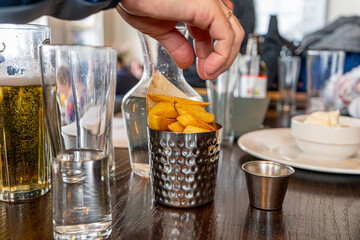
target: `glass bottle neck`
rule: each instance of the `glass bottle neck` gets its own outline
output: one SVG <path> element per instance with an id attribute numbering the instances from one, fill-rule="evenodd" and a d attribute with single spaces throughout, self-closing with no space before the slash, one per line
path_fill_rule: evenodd
<path id="1" fill-rule="evenodd" d="M 156 41 L 156 53 L 152 52 L 151 49 L 150 44 L 146 36 L 139 32 L 139 36 L 143 53 L 143 74 L 141 80 L 150 79 L 147 81 L 150 81 L 156 70 L 157 70 L 167 78 L 170 82 L 177 81 L 185 81 L 183 74 L 183 70 L 177 66 L 173 59 L 169 55 L 163 46 Z M 156 67 L 155 65 L 156 62 Z"/>
<path id="2" fill-rule="evenodd" d="M 162 45 L 157 41 L 150 41 L 150 37 L 139 33 L 139 37 L 141 41 L 144 62 L 143 73 L 142 77 L 138 86 L 146 86 L 148 87 L 156 70 L 157 70 L 165 77 L 176 87 L 184 93 L 190 98 L 194 100 L 202 101 L 201 96 L 188 84 L 183 75 L 183 69 L 179 68 L 170 56 Z M 178 30 L 181 32 L 186 30 L 186 28 Z"/>
<path id="3" fill-rule="evenodd" d="M 176 64 L 167 52 L 163 46 L 158 43 L 157 44 L 157 63 L 156 70 L 157 70 L 163 75 L 171 82 L 186 81 L 183 77 L 183 70 L 176 65 Z"/>
<path id="4" fill-rule="evenodd" d="M 259 50 L 259 44 L 256 38 L 254 37 L 250 37 L 248 40 L 248 41 L 246 49 L 246 55 L 253 56 L 261 55 L 259 53 L 260 48 Z"/>
<path id="5" fill-rule="evenodd" d="M 278 25 L 277 16 L 275 15 L 271 15 L 269 22 L 268 31 L 268 33 L 266 34 L 281 35 L 279 34 Z"/>
<path id="6" fill-rule="evenodd" d="M 149 44 L 149 43 L 146 38 L 142 33 L 138 32 L 139 37 L 141 44 L 143 55 L 143 73 L 140 81 L 143 82 L 145 81 L 146 82 L 150 83 L 151 79 L 151 78 L 155 72 L 154 62 L 152 60 L 152 55 L 150 51 Z"/>

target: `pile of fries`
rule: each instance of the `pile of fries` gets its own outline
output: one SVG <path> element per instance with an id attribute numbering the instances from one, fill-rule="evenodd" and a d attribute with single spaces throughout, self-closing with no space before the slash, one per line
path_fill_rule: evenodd
<path id="1" fill-rule="evenodd" d="M 194 133 L 214 131 L 216 130 L 216 125 L 214 122 L 214 115 L 208 112 L 203 108 L 211 104 L 207 102 L 194 101 L 189 99 L 158 94 L 152 94 L 148 93 L 146 96 L 154 102 L 158 102 L 148 111 L 148 121 L 149 127 L 155 130 L 166 131 L 190 133 Z"/>

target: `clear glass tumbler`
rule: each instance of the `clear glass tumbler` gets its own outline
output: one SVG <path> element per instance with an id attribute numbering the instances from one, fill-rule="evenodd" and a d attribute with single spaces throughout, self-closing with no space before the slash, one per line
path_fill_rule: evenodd
<path id="1" fill-rule="evenodd" d="M 338 109 L 337 103 L 338 95 L 338 79 L 343 73 L 344 66 L 345 52 L 341 51 L 315 50 L 311 50 L 307 52 L 306 59 L 307 63 L 306 67 L 307 75 L 307 107 L 306 111 L 310 113 L 316 111 L 330 111 Z"/>
<path id="2" fill-rule="evenodd" d="M 234 131 L 232 117 L 233 110 L 234 94 L 234 90 L 237 79 L 239 79 L 240 75 L 239 66 L 239 62 L 238 62 L 240 55 L 239 55 L 234 62 L 230 69 L 223 73 L 214 81 L 207 81 L 206 84 L 207 88 L 207 92 L 211 105 L 209 106 L 210 110 L 215 116 L 215 121 L 223 126 L 222 131 L 222 145 L 231 145 L 234 140 Z"/>
<path id="3" fill-rule="evenodd" d="M 13 202 L 21 200 L 27 200 L 47 193 L 51 182 L 50 159 L 44 124 L 43 99 L 43 95 L 41 84 L 39 57 L 39 46 L 44 43 L 48 43 L 50 38 L 50 28 L 43 26 L 25 25 L 0 24 L 0 133 L 0 201 Z"/>
<path id="4" fill-rule="evenodd" d="M 97 239 L 106 238 L 110 235 L 111 231 L 112 216 L 111 211 L 111 200 L 109 180 L 108 161 L 108 157 L 103 151 L 84 149 L 66 150 L 53 159 L 53 177 L 54 181 L 53 186 L 53 212 L 54 234 L 54 239 Z"/>
<path id="5" fill-rule="evenodd" d="M 279 84 L 279 98 L 276 107 L 278 111 L 294 113 L 296 112 L 296 92 L 297 84 L 300 72 L 301 62 L 301 58 L 296 56 L 284 56 L 278 58 L 278 62 Z"/>
<path id="6" fill-rule="evenodd" d="M 53 187 L 54 235 L 56 239 L 66 239 L 108 236 L 111 231 L 111 209 L 109 183 L 109 176 L 114 166 L 114 161 L 112 141 L 112 121 L 114 109 L 116 74 L 116 51 L 111 48 L 80 46 L 54 46 L 41 46 L 41 60 L 43 87 L 45 102 L 46 121 L 49 127 L 52 151 L 55 155 L 53 163 L 53 174 L 54 180 Z"/>

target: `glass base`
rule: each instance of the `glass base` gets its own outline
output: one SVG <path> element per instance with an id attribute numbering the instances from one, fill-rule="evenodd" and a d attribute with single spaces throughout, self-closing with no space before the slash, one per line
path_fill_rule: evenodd
<path id="1" fill-rule="evenodd" d="M 42 188 L 41 189 L 39 185 L 30 185 L 26 186 L 22 186 L 18 187 L 14 190 L 4 189 L 4 188 L 0 190 L 0 201 L 9 202 L 14 202 L 28 200 L 45 195 L 49 190 L 50 189 L 50 185 L 47 186 Z"/>
<path id="2" fill-rule="evenodd" d="M 140 176 L 145 177 L 150 177 L 150 168 L 149 164 L 143 163 L 133 163 L 132 165 L 132 169 L 134 173 Z"/>
<path id="3" fill-rule="evenodd" d="M 296 105 L 292 104 L 293 105 L 285 104 L 277 103 L 276 107 L 277 111 L 282 112 L 286 112 L 295 113 L 296 111 Z"/>
<path id="4" fill-rule="evenodd" d="M 54 239 L 57 240 L 67 240 L 94 239 L 106 239 L 110 236 L 112 228 L 111 221 L 107 221 L 109 222 L 101 222 L 86 224 L 73 225 L 63 226 L 54 226 Z"/>
<path id="5" fill-rule="evenodd" d="M 109 168 L 109 176 L 110 180 L 116 179 L 115 178 L 115 165 L 116 164 L 112 163 Z"/>
<path id="6" fill-rule="evenodd" d="M 222 139 L 221 144 L 224 146 L 231 146 L 233 144 L 234 140 L 234 136 L 222 136 Z"/>

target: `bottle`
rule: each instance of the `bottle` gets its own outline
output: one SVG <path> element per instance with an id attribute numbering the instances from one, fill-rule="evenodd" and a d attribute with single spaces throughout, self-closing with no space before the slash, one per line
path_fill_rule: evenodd
<path id="1" fill-rule="evenodd" d="M 154 73 L 157 69 L 161 73 L 178 88 L 182 91 L 190 98 L 194 100 L 202 101 L 201 97 L 185 80 L 182 69 L 178 68 L 175 63 L 167 53 L 165 49 L 156 40 L 154 44 L 150 44 L 150 39 L 146 36 L 140 33 L 139 34 L 143 53 L 144 63 L 144 68 L 142 77 L 138 84 L 133 87 L 124 97 L 122 105 L 122 112 L 128 139 L 130 161 L 133 172 L 144 177 L 149 177 L 150 172 L 148 150 L 147 129 L 146 95 L 148 88 Z M 185 34 L 187 28 L 176 28 L 184 34 Z M 151 50 L 150 46 L 154 47 Z"/>
<path id="2" fill-rule="evenodd" d="M 237 82 L 236 88 L 234 94 L 235 97 L 252 98 L 266 98 L 267 88 L 267 68 L 265 63 L 262 59 L 260 53 L 260 43 L 259 36 L 255 34 L 250 34 L 249 37 L 246 48 L 246 54 L 242 58 L 240 62 L 240 72 L 241 74 L 240 81 Z"/>
<path id="3" fill-rule="evenodd" d="M 264 56 L 264 60 L 267 65 L 268 69 L 267 73 L 268 79 L 268 90 L 278 90 L 278 58 L 280 54 L 281 49 L 285 46 L 292 53 L 297 53 L 297 55 L 301 53 L 301 48 L 297 47 L 291 42 L 281 36 L 279 32 L 278 24 L 278 20 L 276 15 L 271 15 L 269 21 L 268 32 L 264 36 L 264 40 L 262 43 Z"/>
<path id="4" fill-rule="evenodd" d="M 143 54 L 143 74 L 138 84 L 135 85 L 124 97 L 122 101 L 122 114 L 124 121 L 127 134 L 130 161 L 132 170 L 137 174 L 148 178 L 149 174 L 147 133 L 146 127 L 147 123 L 146 104 L 146 95 L 154 70 L 153 64 L 150 60 L 148 44 L 144 37 L 141 33 L 138 33 L 141 43 Z"/>
<path id="5" fill-rule="evenodd" d="M 254 97 L 257 98 L 266 98 L 267 88 L 267 67 L 264 61 L 261 56 L 260 39 L 259 35 L 254 34 L 250 34 L 246 50 L 246 54 L 252 56 L 259 56 L 260 58 L 260 62 L 259 73 L 257 78 L 257 82 L 255 88 Z"/>

